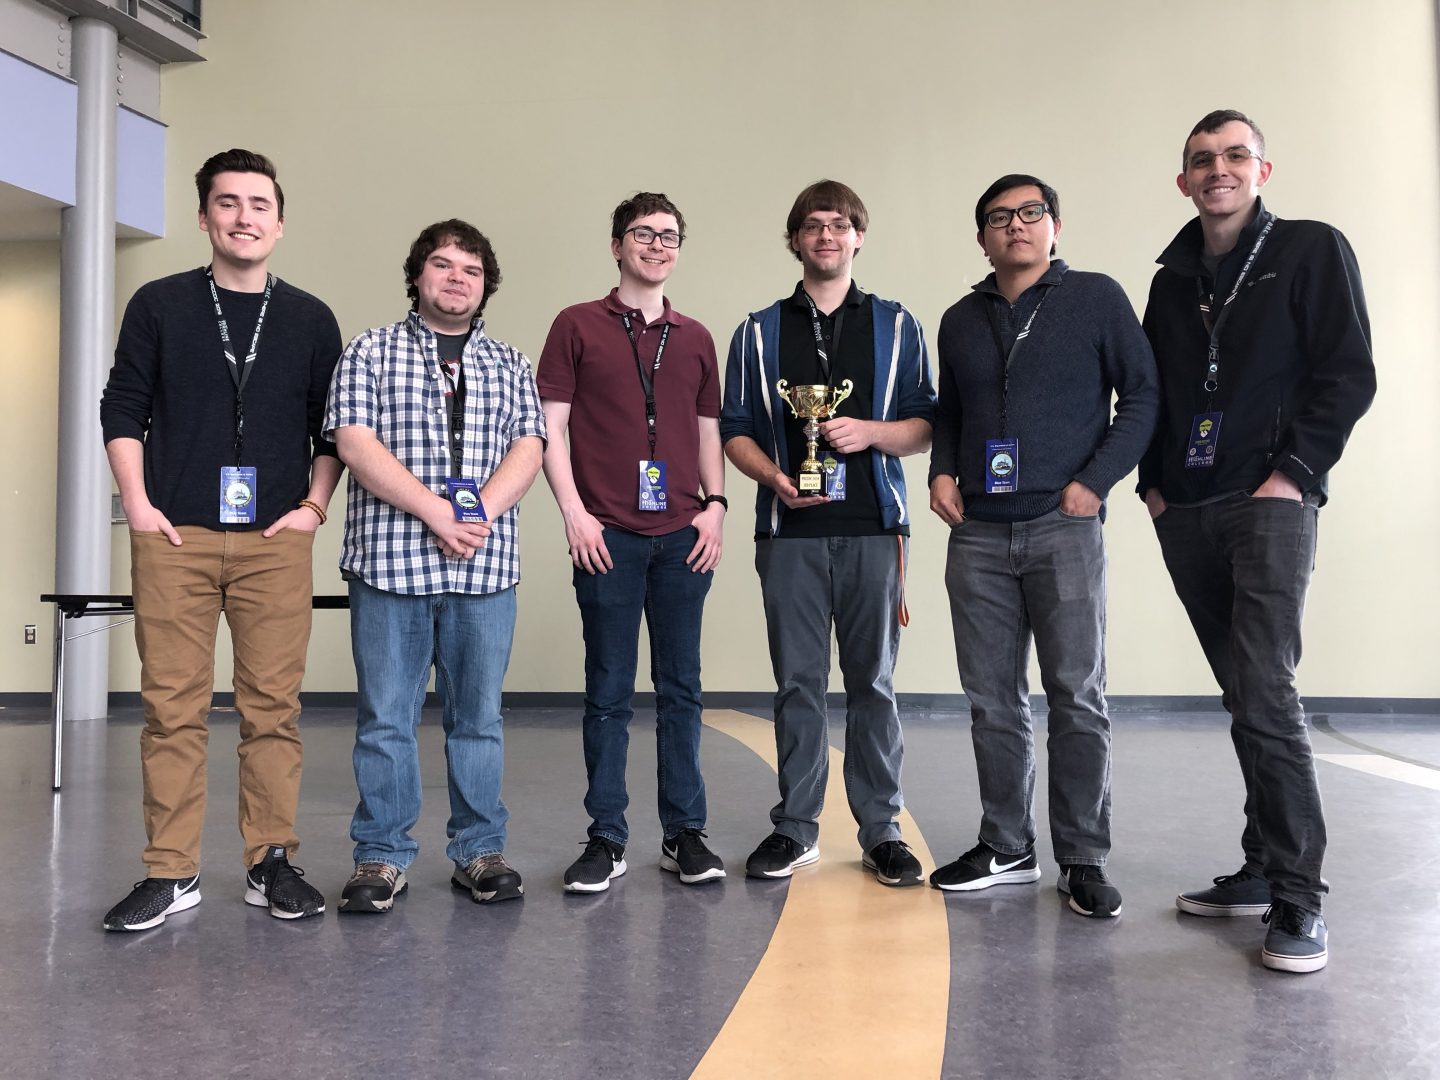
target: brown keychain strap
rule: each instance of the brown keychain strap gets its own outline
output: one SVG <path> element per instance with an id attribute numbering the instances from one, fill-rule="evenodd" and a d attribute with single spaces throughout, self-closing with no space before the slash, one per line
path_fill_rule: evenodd
<path id="1" fill-rule="evenodd" d="M 897 535 L 897 545 L 899 576 L 899 596 L 897 612 L 899 624 L 902 628 L 908 626 L 910 619 L 905 597 L 905 562 L 904 537 Z"/>

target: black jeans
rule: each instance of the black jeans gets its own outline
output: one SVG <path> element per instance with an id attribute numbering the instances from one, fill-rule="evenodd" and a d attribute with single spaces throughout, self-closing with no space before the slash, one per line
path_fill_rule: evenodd
<path id="1" fill-rule="evenodd" d="M 1242 493 L 1198 507 L 1169 507 L 1154 522 L 1167 568 L 1222 692 L 1222 702 L 1232 718 L 1231 733 L 1246 788 L 1245 827 L 1242 839 L 1246 870 L 1269 881 L 1272 895 L 1318 913 L 1328 888 L 1321 876 L 1326 831 L 1308 730 L 1293 675 L 1301 653 L 1301 626 L 1306 592 L 1314 565 L 1318 509 L 1314 504 L 1276 498 L 1254 498 Z"/>

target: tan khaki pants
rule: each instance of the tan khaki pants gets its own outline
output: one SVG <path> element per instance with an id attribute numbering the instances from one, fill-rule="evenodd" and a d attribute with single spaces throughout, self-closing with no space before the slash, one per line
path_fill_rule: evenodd
<path id="1" fill-rule="evenodd" d="M 312 534 L 287 529 L 266 540 L 259 532 L 227 532 L 189 525 L 178 529 L 184 543 L 177 549 L 160 533 L 131 533 L 132 579 L 145 725 L 141 737 L 145 825 L 148 841 L 143 860 L 151 877 L 187 877 L 199 871 L 206 788 L 207 718 L 213 694 L 215 636 L 222 607 L 233 639 L 235 701 L 240 718 L 239 819 L 246 868 L 258 863 L 267 846 L 283 846 L 291 855 L 299 848 L 294 826 L 302 768 L 302 748 L 298 730 L 299 700 L 312 617 Z"/>

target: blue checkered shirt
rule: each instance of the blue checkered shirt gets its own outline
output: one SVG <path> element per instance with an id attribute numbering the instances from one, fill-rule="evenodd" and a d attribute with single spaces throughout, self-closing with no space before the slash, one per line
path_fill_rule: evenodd
<path id="1" fill-rule="evenodd" d="M 325 437 L 333 439 L 337 428 L 362 425 L 375 431 L 381 444 L 431 491 L 444 497 L 451 467 L 449 412 L 434 334 L 413 310 L 404 321 L 362 333 L 349 344 L 334 371 L 324 423 Z M 470 559 L 444 556 L 425 523 L 375 496 L 350 476 L 340 568 L 382 591 L 411 595 L 444 593 L 487 594 L 507 589 L 520 579 L 516 506 L 492 522 L 491 536 Z M 545 438 L 546 429 L 530 363 L 522 353 L 485 335 L 483 320 L 477 318 L 461 359 L 465 382 L 463 473 L 483 487 L 515 440 L 529 436 Z"/>

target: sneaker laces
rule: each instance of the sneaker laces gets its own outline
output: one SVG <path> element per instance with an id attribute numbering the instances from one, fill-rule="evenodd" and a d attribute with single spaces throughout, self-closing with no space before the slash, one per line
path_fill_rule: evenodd
<path id="1" fill-rule="evenodd" d="M 367 877 L 382 877 L 388 885 L 393 886 L 398 879 L 400 871 L 391 864 L 377 862 L 357 863 L 351 881 Z"/>
<path id="2" fill-rule="evenodd" d="M 1283 934 L 1299 937 L 1305 937 L 1305 925 L 1308 913 L 1297 905 L 1286 901 L 1275 901 L 1262 917 L 1262 923 L 1271 924 Z"/>
<path id="3" fill-rule="evenodd" d="M 1245 879 L 1255 878 L 1255 876 L 1243 868 L 1232 874 L 1218 876 L 1212 879 L 1213 885 L 1223 888 L 1236 884 Z"/>
<path id="4" fill-rule="evenodd" d="M 488 871 L 498 869 L 509 873 L 511 869 L 501 853 L 492 853 L 478 856 L 471 860 L 466 866 L 466 873 L 473 879 L 477 880 Z"/>

